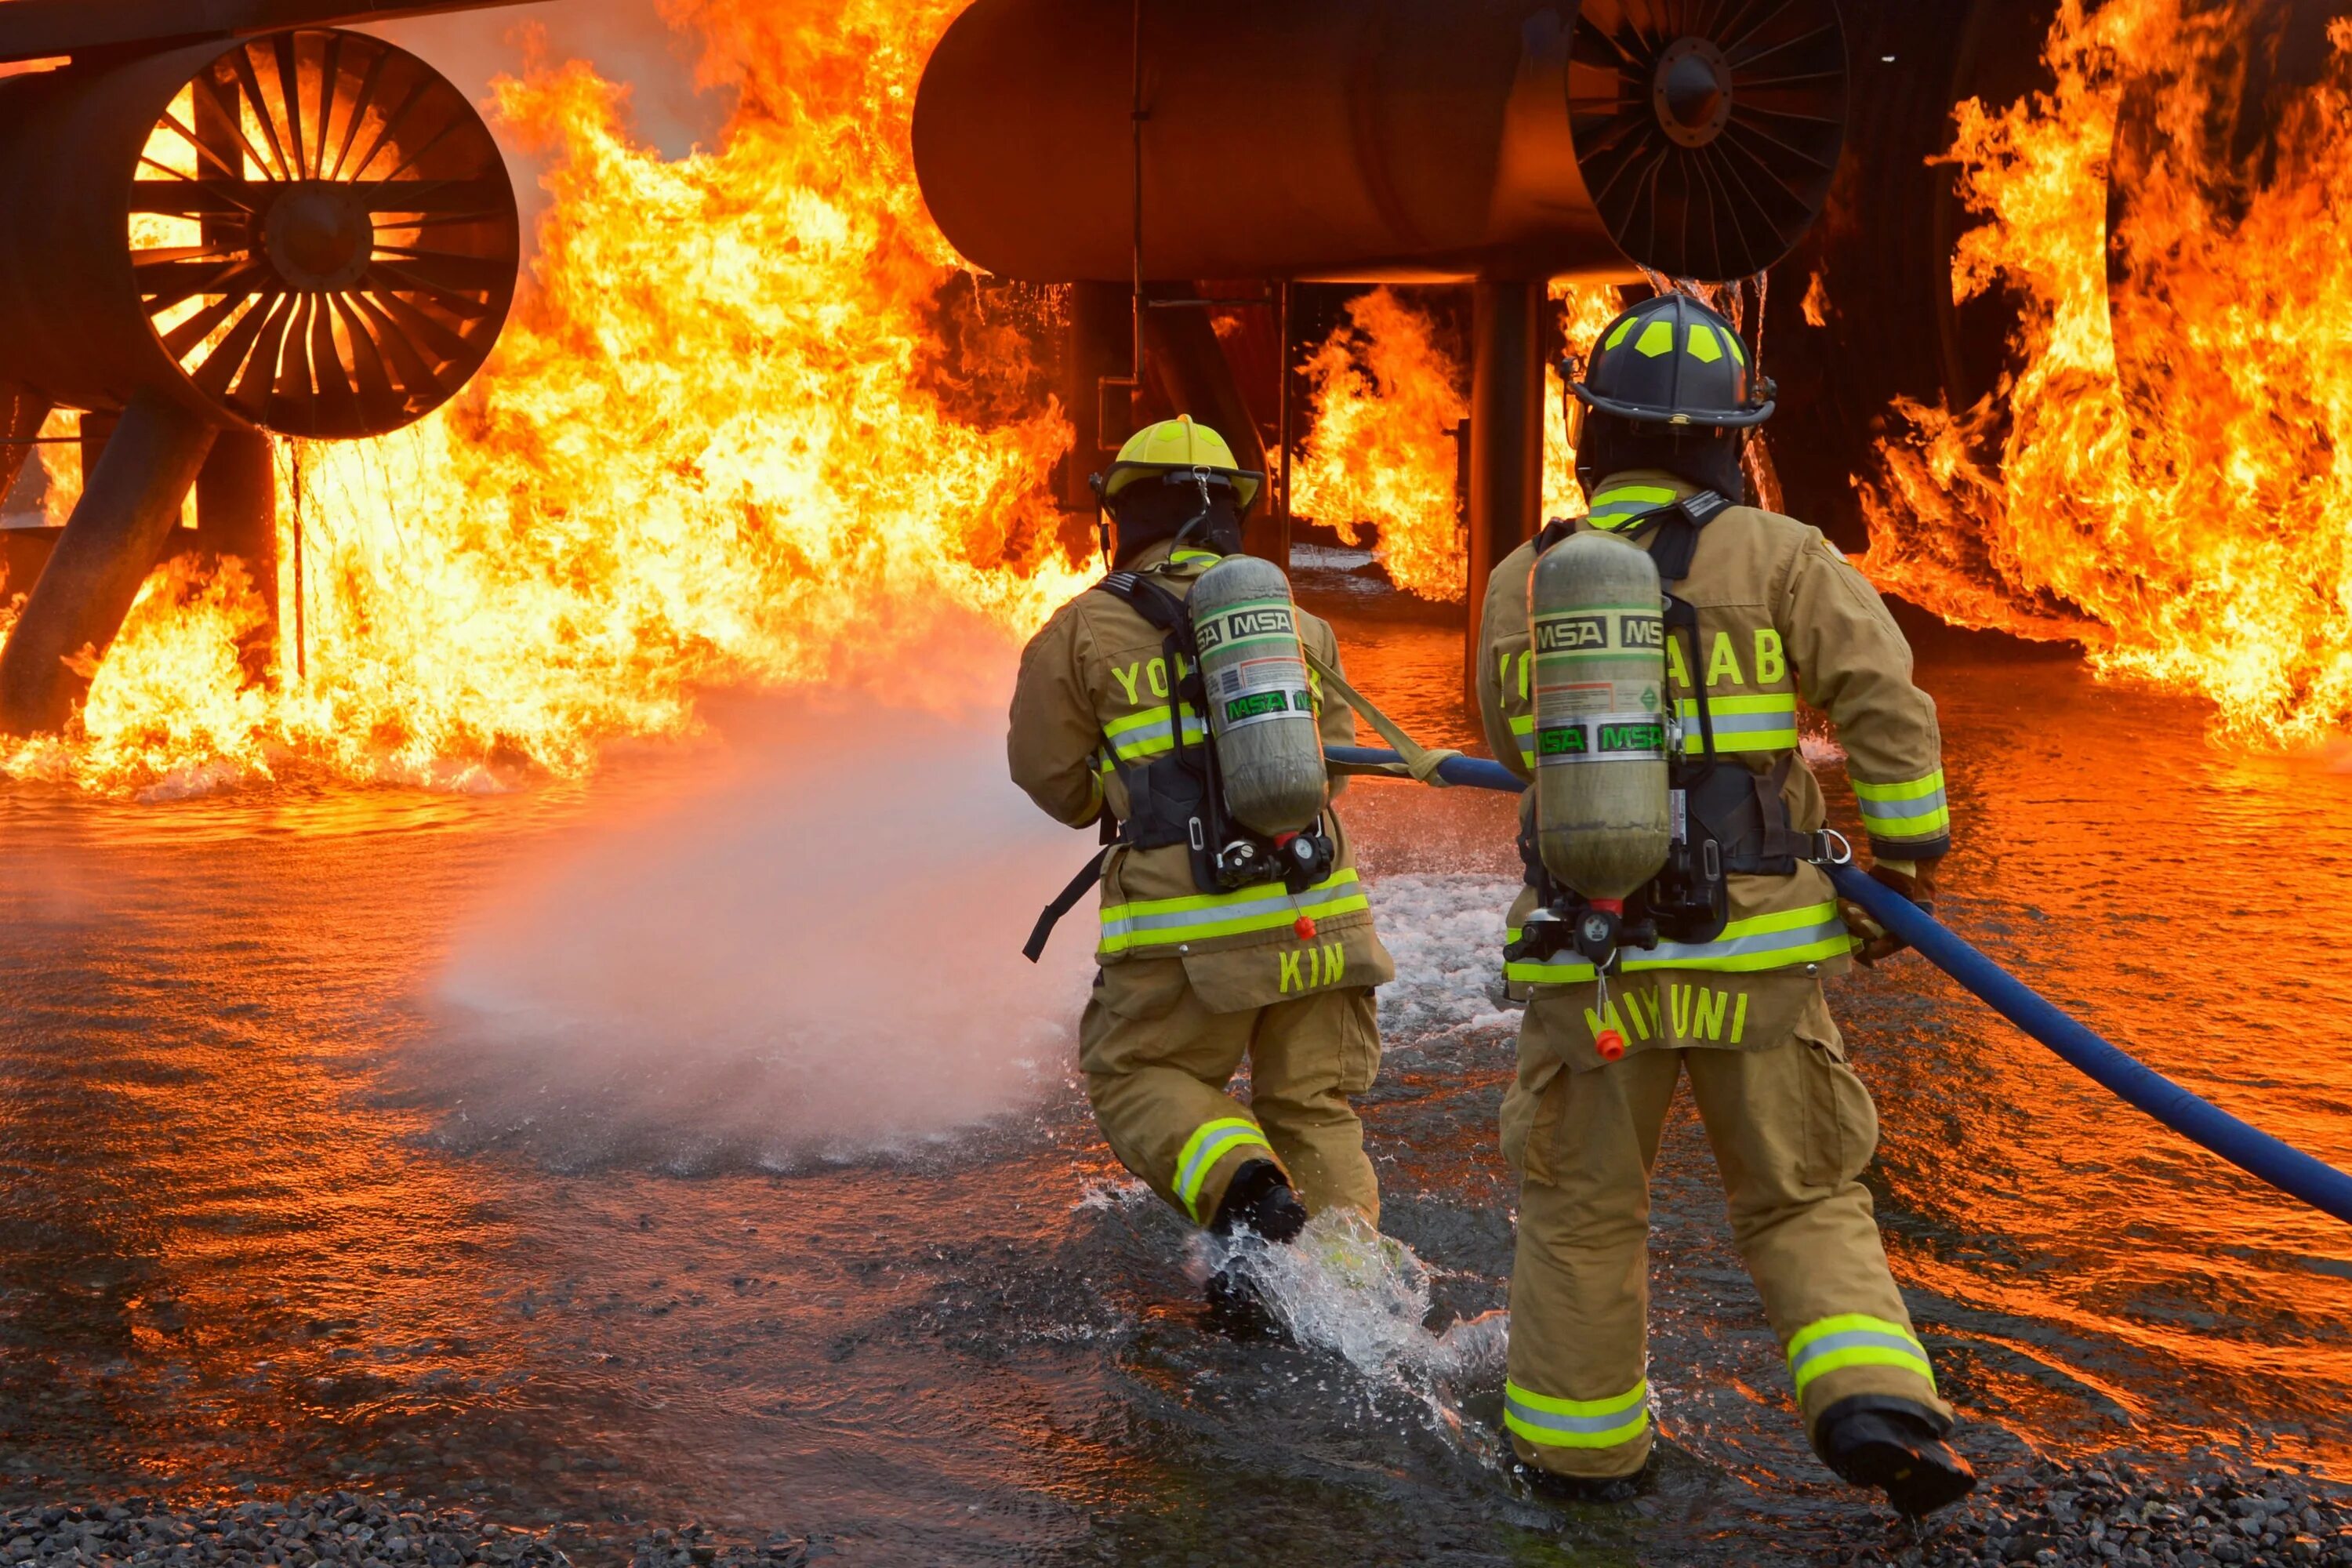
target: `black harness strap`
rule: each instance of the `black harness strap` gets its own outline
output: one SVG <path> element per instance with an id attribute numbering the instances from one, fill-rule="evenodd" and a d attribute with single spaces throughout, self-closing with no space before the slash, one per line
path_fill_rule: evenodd
<path id="1" fill-rule="evenodd" d="M 1130 769 L 1112 759 L 1129 785 L 1131 815 L 1123 830 L 1106 806 L 1099 823 L 1103 845 L 1065 889 L 1042 912 L 1023 952 L 1032 963 L 1039 962 L 1054 931 L 1098 880 L 1111 849 L 1123 843 L 1139 848 L 1189 842 L 1190 833 L 1156 820 L 1163 814 L 1189 815 L 1183 800 L 1168 801 L 1166 814 L 1155 800 L 1150 767 Z M 1171 681 L 1171 724 L 1174 745 L 1169 756 L 1181 766 L 1187 748 L 1184 739 L 1181 706 L 1200 680 L 1197 658 L 1192 655 L 1190 620 L 1181 601 L 1163 585 L 1137 572 L 1117 572 L 1106 576 L 1097 586 L 1122 601 L 1162 635 L 1172 674 L 1181 657 L 1190 671 L 1181 681 Z M 1196 705 L 1205 720 L 1205 687 L 1202 688 L 1202 701 Z"/>
<path id="2" fill-rule="evenodd" d="M 1034 964 L 1039 962 L 1055 927 L 1097 882 L 1111 847 L 1108 844 L 1097 852 L 1066 888 L 1042 912 L 1023 952 L 1024 957 Z"/>

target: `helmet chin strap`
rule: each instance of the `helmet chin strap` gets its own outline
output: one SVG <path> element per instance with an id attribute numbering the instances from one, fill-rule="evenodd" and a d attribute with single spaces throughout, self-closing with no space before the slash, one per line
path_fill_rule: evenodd
<path id="1" fill-rule="evenodd" d="M 1209 521 L 1213 506 L 1205 471 L 1195 468 L 1192 473 L 1200 500 L 1200 510 L 1177 531 L 1171 544 L 1171 553 L 1183 548 L 1195 529 Z"/>

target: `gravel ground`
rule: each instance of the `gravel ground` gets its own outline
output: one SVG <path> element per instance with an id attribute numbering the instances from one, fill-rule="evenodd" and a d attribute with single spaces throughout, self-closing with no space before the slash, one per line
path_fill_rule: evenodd
<path id="1" fill-rule="evenodd" d="M 2041 1466 L 2022 1478 L 1983 1489 L 1967 1504 L 1933 1517 L 1915 1529 L 1899 1524 L 1875 1540 L 1827 1542 L 1820 1561 L 1829 1563 L 1918 1568 L 1965 1568 L 1976 1564 L 2032 1564 L 2038 1568 L 2113 1564 L 2122 1568 L 2207 1568 L 2210 1565 L 2242 1565 L 2246 1568 L 2352 1568 L 2352 1492 L 2296 1471 L 2208 1459 L 2185 1478 L 2163 1479 L 2121 1460 Z"/>
<path id="2" fill-rule="evenodd" d="M 729 1539 L 697 1524 L 631 1533 L 625 1527 L 510 1529 L 469 1510 L 430 1506 L 388 1495 L 338 1493 L 282 1502 L 251 1501 L 173 1509 L 145 1499 L 106 1504 L 27 1506 L 0 1512 L 0 1568 L 556 1568 L 628 1563 L 631 1568 L 810 1568 L 811 1544 L 796 1538 Z M 1993 1487 L 1916 1528 L 1858 1512 L 1850 1528 L 1811 1544 L 1811 1561 L 1864 1568 L 1974 1568 L 1980 1564 L 2030 1564 L 2036 1568 L 2352 1568 L 2352 1493 L 2298 1472 L 2210 1460 L 2187 1479 L 2162 1479 L 2117 1459 L 2065 1467 L 2048 1465 Z"/>
<path id="3" fill-rule="evenodd" d="M 211 1507 L 171 1508 L 146 1499 L 107 1504 L 29 1506 L 0 1511 L 0 1564 L 69 1568 L 137 1564 L 139 1568 L 251 1568 L 337 1564 L 351 1568 L 565 1568 L 575 1563 L 630 1563 L 632 1568 L 805 1568 L 811 1559 L 807 1542 L 778 1536 L 761 1542 L 728 1541 L 697 1524 L 651 1530 L 632 1542 L 625 1532 L 574 1527 L 538 1531 L 509 1528 L 468 1510 L 426 1506 L 398 1496 L 337 1493 L 284 1502 L 247 1501 Z"/>

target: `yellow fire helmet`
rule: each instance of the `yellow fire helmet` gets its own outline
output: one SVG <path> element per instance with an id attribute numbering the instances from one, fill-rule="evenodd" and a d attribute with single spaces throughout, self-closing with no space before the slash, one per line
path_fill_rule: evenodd
<path id="1" fill-rule="evenodd" d="M 1126 441 L 1108 473 L 1096 479 L 1097 495 L 1108 506 L 1129 486 L 1150 476 L 1205 474 L 1223 480 L 1234 490 L 1236 511 L 1246 514 L 1259 494 L 1265 474 L 1242 468 L 1227 441 L 1214 428 L 1194 423 L 1188 415 L 1149 426 Z"/>

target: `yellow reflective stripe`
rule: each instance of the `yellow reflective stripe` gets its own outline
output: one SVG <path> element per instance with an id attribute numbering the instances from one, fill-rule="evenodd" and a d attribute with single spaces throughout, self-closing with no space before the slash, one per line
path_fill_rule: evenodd
<path id="1" fill-rule="evenodd" d="M 1649 322 L 1635 344 L 1636 350 L 1646 357 L 1654 358 L 1662 357 L 1671 353 L 1675 346 L 1673 324 L 1667 321 L 1659 320 Z"/>
<path id="2" fill-rule="evenodd" d="M 1717 363 L 1725 357 L 1725 350 L 1714 329 L 1703 323 L 1693 323 L 1688 330 L 1687 351 L 1692 358 L 1705 363 Z"/>
<path id="3" fill-rule="evenodd" d="M 1810 1323 L 1789 1342 L 1788 1360 L 1796 1392 L 1801 1398 L 1808 1385 L 1818 1377 L 1846 1367 L 1866 1365 L 1895 1367 L 1915 1373 L 1935 1388 L 1934 1373 L 1925 1349 L 1905 1326 L 1866 1314 L 1842 1314 Z"/>
<path id="4" fill-rule="evenodd" d="M 1217 552 L 1190 549 L 1181 549 L 1172 552 L 1169 559 L 1171 565 L 1182 565 L 1196 562 L 1213 562 L 1223 559 Z"/>
<path id="5" fill-rule="evenodd" d="M 1507 1428 L 1530 1444 L 1541 1447 L 1595 1448 L 1617 1447 L 1638 1439 L 1648 1427 L 1648 1387 L 1645 1379 L 1628 1394 L 1602 1401 L 1575 1401 L 1536 1394 L 1507 1380 L 1505 1416 Z"/>
<path id="6" fill-rule="evenodd" d="M 1628 950 L 1622 964 L 1627 973 L 1675 969 L 1725 973 L 1753 973 L 1843 956 L 1854 944 L 1832 901 L 1731 921 L 1720 937 L 1712 942 L 1693 944 L 1663 942 L 1654 950 Z M 1506 975 L 1510 981 L 1541 984 L 1564 984 L 1594 979 L 1594 966 L 1581 958 L 1562 955 L 1549 962 L 1507 961 Z M 1521 932 L 1516 929 L 1506 931 L 1506 942 L 1518 942 Z"/>
<path id="7" fill-rule="evenodd" d="M 1202 1186 L 1221 1158 L 1237 1148 L 1250 1147 L 1272 1148 L 1256 1124 L 1244 1118 L 1214 1120 L 1197 1128 L 1180 1151 L 1173 1190 L 1195 1223 L 1207 1224 L 1197 1206 Z"/>
<path id="8" fill-rule="evenodd" d="M 1931 839 L 1948 836 L 1951 824 L 1941 768 L 1923 778 L 1895 784 L 1879 784 L 1853 780 L 1864 827 L 1874 838 L 1885 840 Z"/>
<path id="9" fill-rule="evenodd" d="M 1527 765 L 1532 768 L 1537 759 L 1534 740 L 1536 722 L 1534 715 L 1530 714 L 1509 721 L 1512 733 L 1520 742 L 1518 750 Z"/>
<path id="10" fill-rule="evenodd" d="M 1910 839 L 1932 839 L 1947 837 L 1950 829 L 1950 816 L 1948 808 L 1940 807 L 1926 816 L 1904 818 L 1881 817 L 1865 809 L 1861 814 L 1864 828 L 1872 837 L 1891 842 Z"/>
<path id="11" fill-rule="evenodd" d="M 1604 530 L 1613 529 L 1660 507 L 1673 504 L 1679 497 L 1676 491 L 1664 487 L 1633 485 L 1613 488 L 1591 499 L 1591 514 L 1585 520 L 1593 527 Z"/>
<path id="12" fill-rule="evenodd" d="M 1767 713 L 1795 714 L 1798 698 L 1792 691 L 1740 696 L 1710 696 L 1708 705 L 1711 713 L 1717 715 L 1736 715 Z M 1682 711 L 1695 718 L 1697 709 L 1696 698 L 1680 698 Z"/>
<path id="13" fill-rule="evenodd" d="M 1940 768 L 1926 777 L 1902 784 L 1878 784 L 1856 779 L 1852 784 L 1859 798 L 1874 802 L 1897 802 L 1921 799 L 1945 794 L 1946 781 L 1944 773 Z"/>
<path id="14" fill-rule="evenodd" d="M 1176 743 L 1170 705 L 1160 705 L 1107 723 L 1104 733 L 1119 761 L 1130 762 L 1174 750 Z M 1205 739 L 1208 731 L 1197 711 L 1186 703 L 1179 705 L 1185 743 L 1190 744 Z"/>
<path id="15" fill-rule="evenodd" d="M 1709 698 L 1708 710 L 1717 754 L 1796 749 L 1799 739 L 1796 724 L 1797 698 L 1793 692 Z M 1679 699 L 1676 710 L 1682 726 L 1685 752 L 1697 752 L 1703 744 L 1696 698 Z"/>
<path id="16" fill-rule="evenodd" d="M 1281 883 L 1266 883 L 1231 893 L 1134 902 L 1103 909 L 1101 952 L 1109 952 L 1271 930 L 1294 924 L 1302 916 L 1322 919 L 1369 910 L 1369 901 L 1360 889 L 1358 872 L 1348 868 L 1299 895 L 1292 895 Z"/>

